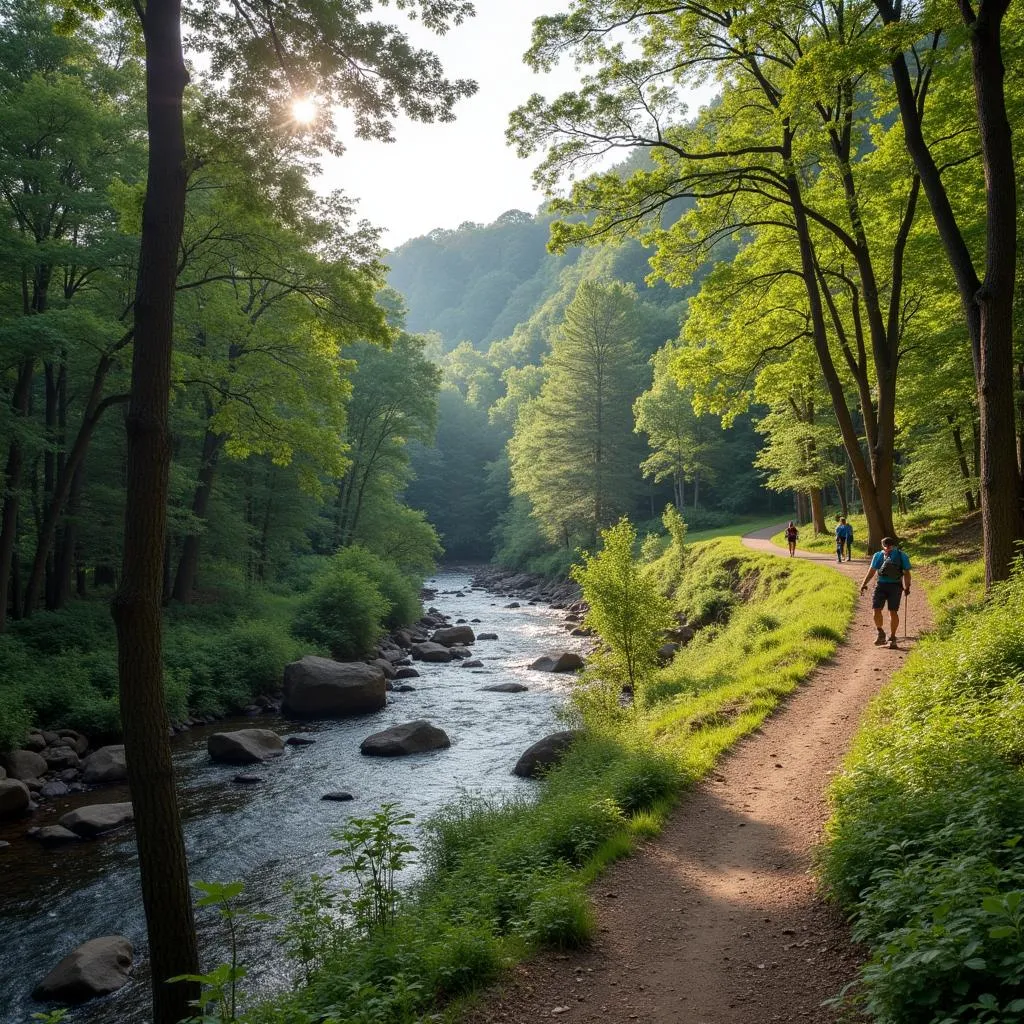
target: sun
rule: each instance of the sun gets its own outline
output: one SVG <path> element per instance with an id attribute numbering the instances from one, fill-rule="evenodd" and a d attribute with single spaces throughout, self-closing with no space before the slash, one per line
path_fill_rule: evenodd
<path id="1" fill-rule="evenodd" d="M 291 108 L 291 114 L 292 118 L 296 123 L 306 125 L 311 124 L 316 118 L 318 114 L 318 105 L 315 97 L 309 96 L 304 97 L 298 97 L 292 101 Z"/>

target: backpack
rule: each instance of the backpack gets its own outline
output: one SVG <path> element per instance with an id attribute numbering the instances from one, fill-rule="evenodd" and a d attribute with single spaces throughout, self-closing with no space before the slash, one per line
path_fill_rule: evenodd
<path id="1" fill-rule="evenodd" d="M 903 562 L 902 553 L 898 547 L 894 547 L 889 555 L 884 556 L 881 564 L 878 570 L 878 577 L 883 578 L 899 580 L 902 576 L 903 570 Z"/>
<path id="2" fill-rule="evenodd" d="M 797 539 L 798 533 L 797 529 L 794 527 L 788 527 L 785 532 L 786 536 L 788 540 L 793 540 Z"/>

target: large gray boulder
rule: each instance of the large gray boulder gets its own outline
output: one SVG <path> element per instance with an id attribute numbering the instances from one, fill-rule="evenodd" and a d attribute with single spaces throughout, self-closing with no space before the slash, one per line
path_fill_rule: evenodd
<path id="1" fill-rule="evenodd" d="M 584 666 L 583 658 L 575 652 L 564 651 L 556 655 L 546 656 L 537 659 L 528 667 L 532 670 L 550 672 L 564 672 L 577 671 Z"/>
<path id="2" fill-rule="evenodd" d="M 40 778 L 47 772 L 47 762 L 40 754 L 27 750 L 16 750 L 0 756 L 0 761 L 10 778 L 24 780 Z"/>
<path id="3" fill-rule="evenodd" d="M 29 788 L 22 781 L 15 779 L 0 780 L 0 819 L 11 818 L 22 814 L 29 809 L 31 798 Z"/>
<path id="4" fill-rule="evenodd" d="M 284 673 L 283 713 L 299 717 L 320 718 L 368 713 L 383 708 L 386 703 L 385 675 L 380 667 L 363 663 L 342 663 L 315 656 L 307 656 L 286 666 Z"/>
<path id="5" fill-rule="evenodd" d="M 81 837 L 91 838 L 119 828 L 133 820 L 133 810 L 131 802 L 120 802 L 84 806 L 63 815 L 58 823 Z"/>
<path id="6" fill-rule="evenodd" d="M 45 761 L 49 771 L 59 771 L 80 768 L 80 758 L 72 746 L 58 744 L 45 748 L 41 755 Z"/>
<path id="7" fill-rule="evenodd" d="M 82 841 L 82 837 L 61 825 L 50 825 L 30 830 L 28 834 L 33 838 L 46 845 L 56 845 Z"/>
<path id="8" fill-rule="evenodd" d="M 420 719 L 384 730 L 368 737 L 362 743 L 360 749 L 362 754 L 369 756 L 391 757 L 419 753 L 436 749 L 448 748 L 451 741 L 444 731 L 426 720 Z"/>
<path id="9" fill-rule="evenodd" d="M 52 1000 L 75 1004 L 116 991 L 126 983 L 132 966 L 133 946 L 126 937 L 114 935 L 89 940 L 78 947 L 51 970 L 33 991 L 33 998 L 44 1001 Z"/>
<path id="10" fill-rule="evenodd" d="M 448 662 L 452 660 L 452 655 L 448 647 L 431 641 L 414 644 L 411 649 L 413 659 L 428 662 Z"/>
<path id="11" fill-rule="evenodd" d="M 91 785 L 108 785 L 120 783 L 127 781 L 127 771 L 124 744 L 103 746 L 83 761 L 82 781 Z"/>
<path id="12" fill-rule="evenodd" d="M 208 739 L 208 751 L 212 759 L 219 762 L 231 764 L 247 764 L 258 763 L 283 754 L 284 743 L 280 736 L 268 729 L 253 728 L 212 734 Z"/>
<path id="13" fill-rule="evenodd" d="M 449 647 L 457 645 L 465 645 L 474 643 L 476 638 L 472 627 L 467 624 L 461 624 L 442 628 L 435 630 L 431 637 L 432 642 Z"/>
<path id="14" fill-rule="evenodd" d="M 530 746 L 520 757 L 513 770 L 514 775 L 525 778 L 536 778 L 552 767 L 560 763 L 569 749 L 581 734 L 581 730 L 569 730 L 553 733 Z"/>

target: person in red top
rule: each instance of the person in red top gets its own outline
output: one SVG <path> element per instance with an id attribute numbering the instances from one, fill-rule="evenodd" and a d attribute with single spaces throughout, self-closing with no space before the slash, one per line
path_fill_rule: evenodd
<path id="1" fill-rule="evenodd" d="M 785 531 L 785 535 L 787 542 L 790 557 L 794 556 L 798 537 L 798 530 L 794 521 L 790 521 Z"/>

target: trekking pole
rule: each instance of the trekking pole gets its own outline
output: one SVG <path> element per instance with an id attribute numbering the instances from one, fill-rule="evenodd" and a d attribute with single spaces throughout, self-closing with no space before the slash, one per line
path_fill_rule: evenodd
<path id="1" fill-rule="evenodd" d="M 910 594 L 909 590 L 905 593 L 906 599 L 906 608 L 904 618 L 904 639 L 907 640 L 907 633 L 909 614 Z"/>

